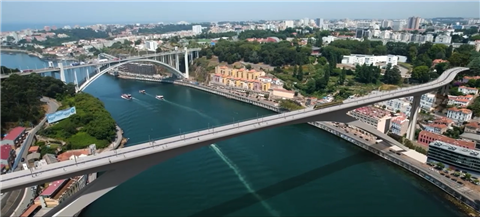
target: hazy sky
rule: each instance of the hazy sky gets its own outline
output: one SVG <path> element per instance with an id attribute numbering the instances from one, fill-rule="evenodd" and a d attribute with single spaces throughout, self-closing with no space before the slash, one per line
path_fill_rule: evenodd
<path id="1" fill-rule="evenodd" d="M 139 1 L 131 2 L 10 2 L 1 1 L 1 22 L 5 24 L 18 23 L 56 24 L 63 23 L 81 23 L 152 22 L 169 22 L 186 21 L 191 22 L 210 21 L 276 19 L 325 18 L 323 19 L 346 18 L 354 19 L 359 18 L 406 18 L 410 16 L 418 16 L 426 18 L 439 17 L 480 17 L 480 1 L 433 2 L 395 2 L 386 0 L 382 2 L 309 2 L 263 2 L 259 1 L 241 2 L 146 2 Z"/>

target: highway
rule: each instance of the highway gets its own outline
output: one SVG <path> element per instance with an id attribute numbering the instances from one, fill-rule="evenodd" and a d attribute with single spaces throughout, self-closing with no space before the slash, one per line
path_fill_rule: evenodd
<path id="1" fill-rule="evenodd" d="M 182 54 L 186 51 L 182 50 L 178 50 L 174 51 L 161 53 L 151 54 L 140 56 L 131 57 L 124 59 L 105 61 L 107 62 L 100 62 L 94 63 L 75 66 L 70 66 L 64 67 L 64 70 L 74 69 L 86 67 L 95 67 L 99 65 L 103 65 L 117 63 L 124 62 L 132 60 L 144 59 L 159 56 L 163 56 L 177 54 Z M 60 68 L 56 67 L 57 68 L 47 68 L 35 70 L 31 72 L 17 73 L 15 74 L 22 75 L 27 75 L 37 73 L 42 73 L 56 71 L 60 71 Z M 194 48 L 192 49 L 188 49 L 188 52 L 196 51 L 200 51 L 202 49 L 198 48 Z M 7 75 L 2 74 L 0 78 L 8 78 L 11 74 Z"/>
<path id="2" fill-rule="evenodd" d="M 188 151 L 220 141 L 249 133 L 280 126 L 317 121 L 322 121 L 322 117 L 329 116 L 339 115 L 355 108 L 373 104 L 381 101 L 415 95 L 420 95 L 437 89 L 448 84 L 453 81 L 458 73 L 468 70 L 468 68 L 457 67 L 446 71 L 434 81 L 421 85 L 373 94 L 355 99 L 336 106 L 329 107 L 316 110 L 308 109 L 299 110 L 276 115 L 268 116 L 230 124 L 187 134 L 174 136 L 164 139 L 128 147 L 119 150 L 100 153 L 96 155 L 48 165 L 32 171 L 20 171 L 4 175 L 3 174 L 1 182 L 2 187 L 1 191 L 5 192 L 17 189 L 73 176 L 85 174 L 97 171 L 102 171 L 116 168 L 120 164 L 125 164 L 131 160 L 140 160 L 148 156 L 153 156 L 157 154 L 172 151 L 176 153 L 184 149 Z"/>

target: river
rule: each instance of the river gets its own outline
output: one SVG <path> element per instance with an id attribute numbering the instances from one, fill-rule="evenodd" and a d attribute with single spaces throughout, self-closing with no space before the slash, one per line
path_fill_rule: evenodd
<path id="1" fill-rule="evenodd" d="M 153 167 L 116 188 L 92 204 L 82 212 L 81 216 L 287 216 L 461 216 L 461 212 L 445 198 L 443 193 L 423 180 L 345 141 L 311 126 L 303 124 L 271 129 L 238 137 L 185 154 Z M 101 100 L 130 140 L 127 145 L 133 145 L 153 139 L 164 137 L 217 125 L 274 113 L 257 107 L 185 87 L 165 84 L 118 79 L 104 74 L 85 90 Z M 119 97 L 123 93 L 131 93 L 135 100 L 127 101 Z M 29 57 L 33 63 L 37 59 L 24 54 L 16 54 L 22 57 L 24 65 Z M 157 94 L 166 96 L 166 101 L 158 101 L 153 97 Z M 139 89 L 146 89 L 147 95 L 138 94 Z M 5 60 L 2 53 L 2 65 Z"/>

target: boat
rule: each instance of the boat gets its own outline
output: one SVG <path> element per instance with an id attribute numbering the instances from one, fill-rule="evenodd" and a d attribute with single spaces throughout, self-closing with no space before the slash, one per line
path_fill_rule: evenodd
<path id="1" fill-rule="evenodd" d="M 159 100 L 164 100 L 164 97 L 160 95 L 157 95 L 155 98 Z"/>
<path id="2" fill-rule="evenodd" d="M 121 98 L 128 100 L 131 100 L 132 99 L 131 94 L 123 94 L 122 93 Z"/>
<path id="3" fill-rule="evenodd" d="M 139 93 L 145 94 L 147 92 L 144 90 L 139 90 Z"/>

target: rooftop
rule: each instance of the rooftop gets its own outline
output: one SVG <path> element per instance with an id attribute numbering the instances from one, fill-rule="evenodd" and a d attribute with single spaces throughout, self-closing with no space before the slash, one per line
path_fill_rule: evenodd
<path id="1" fill-rule="evenodd" d="M 352 111 L 356 113 L 357 113 L 374 118 L 378 119 L 390 116 L 390 112 L 387 111 L 382 109 L 371 106 L 367 106 L 365 107 L 358 108 Z"/>
<path id="2" fill-rule="evenodd" d="M 12 149 L 11 145 L 1 145 L 0 148 L 0 159 L 4 160 L 8 160 L 9 156 L 10 158 L 10 153 Z"/>
<path id="3" fill-rule="evenodd" d="M 430 142 L 429 146 L 436 147 L 447 151 L 452 152 L 466 156 L 472 157 L 475 158 L 480 159 L 480 152 L 473 150 L 465 148 L 462 148 L 445 142 L 439 141 L 435 141 L 431 143 Z"/>
<path id="4" fill-rule="evenodd" d="M 456 112 L 460 112 L 464 114 L 470 114 L 473 112 L 469 109 L 460 109 L 453 107 L 451 108 L 449 108 L 448 111 Z"/>
<path id="5" fill-rule="evenodd" d="M 25 130 L 25 128 L 23 127 L 17 127 L 13 129 L 7 134 L 8 135 L 4 137 L 3 140 L 14 140 L 18 138 Z"/>
<path id="6" fill-rule="evenodd" d="M 426 132 L 425 130 L 420 132 L 419 136 L 420 138 L 420 135 L 424 135 L 422 136 L 433 138 L 433 140 L 436 140 L 444 142 L 458 147 L 467 147 L 470 149 L 475 149 L 475 143 L 473 142 L 462 140 L 458 140 L 442 135 L 441 135 L 427 131 Z"/>
<path id="7" fill-rule="evenodd" d="M 51 183 L 50 184 L 40 195 L 43 196 L 48 196 L 48 197 L 52 196 L 52 194 L 56 193 L 58 189 L 59 189 L 66 183 L 68 179 L 61 179 L 63 180 L 58 180 Z"/>
<path id="8" fill-rule="evenodd" d="M 71 156 L 75 155 L 76 156 L 85 155 L 89 155 L 90 153 L 89 149 L 83 149 L 79 150 L 73 150 L 65 152 L 57 156 L 58 161 L 62 161 L 69 160 Z"/>

